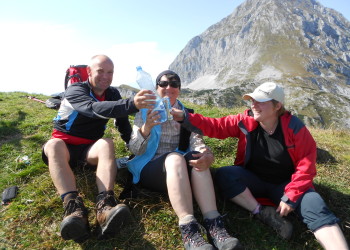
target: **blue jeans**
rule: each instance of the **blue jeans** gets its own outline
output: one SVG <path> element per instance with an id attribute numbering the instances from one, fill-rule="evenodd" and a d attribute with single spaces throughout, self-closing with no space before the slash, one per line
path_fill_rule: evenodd
<path id="1" fill-rule="evenodd" d="M 226 199 L 230 199 L 242 193 L 247 188 L 249 189 L 254 197 L 263 197 L 271 199 L 272 203 L 279 204 L 284 193 L 284 188 L 290 181 L 280 184 L 274 184 L 266 182 L 262 180 L 252 172 L 240 166 L 227 166 L 217 169 L 215 176 L 215 181 L 219 188 L 221 193 Z M 321 196 L 312 189 L 310 189 L 302 195 L 297 202 L 297 205 L 295 211 L 311 231 L 315 231 L 319 228 L 326 225 L 332 225 L 339 222 L 339 220 L 328 208 Z"/>

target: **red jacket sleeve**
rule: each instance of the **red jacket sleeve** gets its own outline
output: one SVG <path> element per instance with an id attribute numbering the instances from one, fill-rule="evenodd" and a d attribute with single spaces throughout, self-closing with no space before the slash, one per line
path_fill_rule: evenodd
<path id="1" fill-rule="evenodd" d="M 187 113 L 188 117 L 189 124 L 197 128 L 197 133 L 213 138 L 224 139 L 230 137 L 238 137 L 240 132 L 238 125 L 238 122 L 242 119 L 241 114 L 235 115 L 231 115 L 219 118 L 215 118 L 205 117 L 200 114 L 193 114 Z"/>
<path id="2" fill-rule="evenodd" d="M 285 194 L 292 202 L 296 202 L 308 189 L 313 188 L 313 179 L 316 175 L 316 144 L 311 134 L 307 128 L 303 125 L 299 119 L 293 116 L 285 134 L 286 145 L 290 155 L 294 163 L 295 168 L 295 172 L 291 175 L 291 181 L 285 188 Z"/>

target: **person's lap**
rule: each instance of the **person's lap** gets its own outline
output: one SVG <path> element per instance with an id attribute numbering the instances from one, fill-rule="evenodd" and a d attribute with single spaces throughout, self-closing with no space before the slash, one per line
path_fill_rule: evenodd
<path id="1" fill-rule="evenodd" d="M 168 152 L 163 154 L 155 159 L 152 160 L 145 165 L 141 172 L 140 180 L 139 185 L 150 190 L 165 193 L 167 193 L 166 174 L 166 172 L 164 164 L 165 160 L 170 153 L 174 153 L 175 151 L 171 152 Z M 183 155 L 183 156 L 188 164 L 188 160 L 194 159 L 192 155 L 192 154 L 197 152 L 192 151 Z M 192 167 L 187 164 L 187 167 L 188 171 L 190 177 L 192 175 L 190 175 L 192 168 Z"/>
<path id="2" fill-rule="evenodd" d="M 230 199 L 243 192 L 247 187 L 255 198 L 262 197 L 271 199 L 272 202 L 278 206 L 284 193 L 284 188 L 290 181 L 280 184 L 274 184 L 266 182 L 262 180 L 252 172 L 240 166 L 226 166 L 218 169 L 215 176 L 215 181 L 224 197 Z M 309 189 L 301 196 L 297 203 L 297 206 L 295 210 L 296 213 L 308 227 L 310 230 L 314 231 L 324 225 L 331 225 L 337 223 L 339 220 L 328 208 L 321 196 L 313 189 Z"/>
<path id="3" fill-rule="evenodd" d="M 69 153 L 70 160 L 69 161 L 69 165 L 73 168 L 87 165 L 87 161 L 86 160 L 87 154 L 91 147 L 91 145 L 89 144 L 71 145 L 73 144 L 65 144 Z M 44 144 L 42 148 L 42 158 L 43 162 L 47 165 L 49 164 L 48 159 L 48 157 L 46 155 L 44 150 L 45 144 Z"/>
<path id="4" fill-rule="evenodd" d="M 249 189 L 254 197 L 269 198 L 274 204 L 279 204 L 281 197 L 283 196 L 284 188 L 288 183 L 289 181 L 279 184 L 275 184 L 266 182 L 262 180 L 252 172 L 242 167 L 238 166 L 229 166 L 225 167 L 222 167 L 217 170 L 215 176 L 215 182 L 219 187 L 222 193 L 225 198 L 230 199 L 243 192 L 247 188 Z"/>

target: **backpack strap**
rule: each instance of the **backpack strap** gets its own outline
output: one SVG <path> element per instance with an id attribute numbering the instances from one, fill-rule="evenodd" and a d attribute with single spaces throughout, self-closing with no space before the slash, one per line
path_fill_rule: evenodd
<path id="1" fill-rule="evenodd" d="M 66 91 L 68 83 L 69 79 L 69 67 L 66 71 L 64 83 L 64 88 Z"/>

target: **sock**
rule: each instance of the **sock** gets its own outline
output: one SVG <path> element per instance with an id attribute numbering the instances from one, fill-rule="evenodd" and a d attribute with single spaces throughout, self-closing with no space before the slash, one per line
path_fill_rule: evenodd
<path id="1" fill-rule="evenodd" d="M 105 190 L 107 191 L 102 191 L 97 194 L 100 195 L 105 195 L 109 194 L 110 195 L 114 195 L 114 191 L 112 190 Z"/>
<path id="2" fill-rule="evenodd" d="M 191 214 L 189 214 L 179 219 L 179 225 L 184 225 L 189 223 L 193 221 L 196 221 L 195 217 Z"/>
<path id="3" fill-rule="evenodd" d="M 76 194 L 74 195 L 78 196 L 78 192 L 76 191 L 71 191 L 67 192 L 61 195 L 60 196 L 62 200 L 63 202 L 64 200 L 64 198 L 69 194 Z"/>
<path id="4" fill-rule="evenodd" d="M 108 192 L 106 191 L 101 191 L 103 192 L 99 192 L 98 195 L 104 195 Z"/>
<path id="5" fill-rule="evenodd" d="M 258 204 L 254 210 L 252 212 L 253 215 L 258 214 L 260 211 L 261 205 L 259 202 Z"/>
<path id="6" fill-rule="evenodd" d="M 214 219 L 220 216 L 220 214 L 217 210 L 213 210 L 208 212 L 204 214 L 203 215 L 204 219 Z"/>

